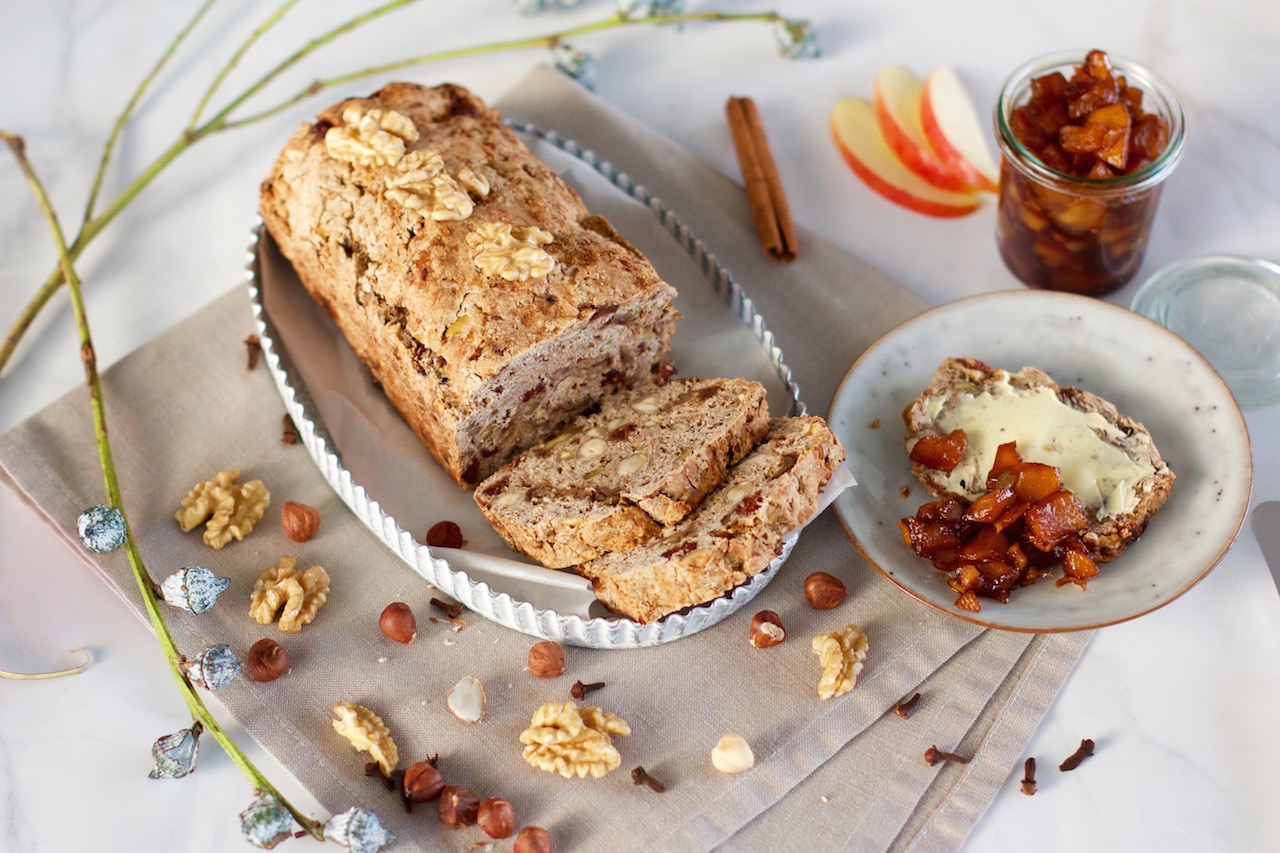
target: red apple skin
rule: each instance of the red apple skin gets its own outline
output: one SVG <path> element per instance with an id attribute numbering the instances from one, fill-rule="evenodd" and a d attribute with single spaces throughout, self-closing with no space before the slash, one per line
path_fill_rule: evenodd
<path id="1" fill-rule="evenodd" d="M 980 169 L 973 164 L 953 145 L 939 119 L 933 100 L 936 96 L 935 84 L 939 69 L 935 69 L 925 80 L 920 102 L 922 123 L 926 137 L 934 153 L 943 164 L 967 184 L 977 189 L 996 193 L 998 189 L 994 170 Z"/>
<path id="2" fill-rule="evenodd" d="M 917 128 L 914 134 L 903 123 L 912 120 L 912 116 L 901 115 L 904 110 L 913 110 L 917 123 L 922 110 L 920 101 L 924 88 L 904 69 L 892 67 L 883 70 L 876 78 L 874 102 L 877 122 L 890 149 L 907 168 L 938 188 L 960 192 L 980 188 L 967 183 L 935 156 L 924 136 L 922 128 Z M 898 103 L 897 116 L 893 107 L 894 94 L 910 103 Z M 892 79 L 893 75 L 905 75 L 910 82 Z"/>
<path id="3" fill-rule="evenodd" d="M 845 162 L 872 190 L 894 203 L 919 213 L 945 218 L 967 215 L 977 209 L 981 200 L 972 194 L 954 193 L 936 188 L 906 169 L 894 156 L 875 121 L 873 109 L 865 102 L 845 98 L 832 113 L 831 132 L 838 151 Z M 842 138 L 837 117 L 842 109 L 847 109 L 856 126 L 854 133 L 856 138 L 847 142 Z"/>

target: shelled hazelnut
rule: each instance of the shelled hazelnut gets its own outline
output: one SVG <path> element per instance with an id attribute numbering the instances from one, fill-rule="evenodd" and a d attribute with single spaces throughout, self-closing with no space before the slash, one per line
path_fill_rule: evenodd
<path id="1" fill-rule="evenodd" d="M 504 799 L 496 797 L 491 797 L 481 803 L 477 815 L 477 822 L 482 830 L 491 837 L 500 839 L 509 837 L 514 830 L 514 812 L 510 803 Z"/>
<path id="2" fill-rule="evenodd" d="M 554 853 L 549 832 L 541 827 L 527 826 L 517 834 L 513 848 L 513 853 Z"/>
<path id="3" fill-rule="evenodd" d="M 847 593 L 845 585 L 837 578 L 825 572 L 814 572 L 807 577 L 804 583 L 805 597 L 814 608 L 821 610 L 830 610 L 838 606 L 845 600 Z"/>
<path id="4" fill-rule="evenodd" d="M 756 614 L 752 621 L 750 629 L 750 642 L 757 648 L 764 648 L 778 645 L 785 640 L 786 632 L 777 613 L 769 610 L 763 610 Z"/>
<path id="5" fill-rule="evenodd" d="M 393 602 L 384 609 L 379 620 L 379 624 L 382 631 L 386 636 L 395 641 L 404 644 L 411 643 L 416 637 L 416 620 L 409 606 L 402 602 Z"/>
<path id="6" fill-rule="evenodd" d="M 481 682 L 473 677 L 465 676 L 447 693 L 447 708 L 455 717 L 464 722 L 472 723 L 479 722 L 485 715 L 487 708 L 487 695 Z"/>
<path id="7" fill-rule="evenodd" d="M 251 645 L 246 658 L 246 669 L 251 679 L 257 682 L 272 682 L 282 675 L 289 669 L 289 659 L 286 651 L 278 642 L 270 638 L 264 638 Z"/>
<path id="8" fill-rule="evenodd" d="M 467 789 L 455 786 L 446 786 L 442 790 L 437 801 L 438 814 L 442 823 L 452 829 L 474 825 L 477 820 L 480 802 L 478 795 Z"/>
<path id="9" fill-rule="evenodd" d="M 284 503 L 281 509 L 282 526 L 287 537 L 295 542 L 305 542 L 313 538 L 318 530 L 320 519 L 318 511 L 314 507 L 291 501 Z"/>
<path id="10" fill-rule="evenodd" d="M 454 548 L 461 548 L 466 543 L 458 524 L 451 521 L 441 521 L 433 525 L 428 531 L 426 539 L 426 544 L 431 547 Z"/>
<path id="11" fill-rule="evenodd" d="M 402 784 L 404 796 L 410 803 L 424 803 L 436 799 L 445 787 L 444 779 L 437 768 L 428 761 L 421 761 L 412 765 L 405 771 Z"/>
<path id="12" fill-rule="evenodd" d="M 739 734 L 731 732 L 725 734 L 712 750 L 711 757 L 713 765 L 717 770 L 726 773 L 738 773 L 750 769 L 754 766 L 755 760 L 753 752 L 747 741 Z"/>
<path id="13" fill-rule="evenodd" d="M 533 645 L 530 649 L 528 655 L 528 669 L 534 677 L 544 679 L 556 678 L 564 674 L 566 667 L 563 649 L 557 643 L 550 641 L 543 641 Z"/>

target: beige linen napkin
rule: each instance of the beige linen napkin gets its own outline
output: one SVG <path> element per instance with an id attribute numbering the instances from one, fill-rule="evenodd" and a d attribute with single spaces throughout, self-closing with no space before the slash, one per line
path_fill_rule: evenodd
<path id="1" fill-rule="evenodd" d="M 769 650 L 753 650 L 746 641 L 750 611 L 669 646 L 631 651 L 566 650 L 568 674 L 541 682 L 523 670 L 532 639 L 473 617 L 460 633 L 429 620 L 431 589 L 371 536 L 330 491 L 301 447 L 280 444 L 282 405 L 264 368 L 245 372 L 243 338 L 252 329 L 247 295 L 238 288 L 122 361 L 104 376 L 109 422 L 126 505 L 145 559 L 157 579 L 183 565 L 204 564 L 233 581 L 216 608 L 202 618 L 167 610 L 176 641 L 186 654 L 226 641 L 241 655 L 261 636 L 275 636 L 290 653 L 292 670 L 270 685 L 239 679 L 218 696 L 238 721 L 332 811 L 363 803 L 376 809 L 400 839 L 399 849 L 462 849 L 485 838 L 476 827 L 455 833 L 441 827 L 429 806 L 406 815 L 396 799 L 363 774 L 364 761 L 330 726 L 332 704 L 341 698 L 365 704 L 384 717 L 400 748 L 402 766 L 437 751 L 446 781 L 512 801 L 518 823 L 550 828 L 558 850 L 955 849 L 998 791 L 1087 641 L 1085 634 L 1039 637 L 983 631 L 916 604 L 877 575 L 854 550 L 830 512 L 806 530 L 786 567 L 749 610 L 776 609 L 789 629 L 789 641 Z M 549 70 L 537 70 L 499 104 L 505 114 L 556 129 L 623 167 L 682 217 L 736 275 L 774 329 L 811 410 L 822 412 L 848 365 L 874 338 L 924 307 L 918 298 L 838 248 L 802 230 L 800 261 L 782 268 L 765 259 L 756 244 L 745 197 L 734 183 Z M 75 545 L 75 515 L 103 499 L 86 396 L 79 388 L 0 438 L 0 464 L 7 479 L 141 617 L 136 591 L 123 553 L 91 558 Z M 531 768 L 521 760 L 518 736 L 541 703 L 567 700 L 569 685 L 576 679 L 607 683 L 588 699 L 630 722 L 633 735 L 615 739 L 624 765 L 604 779 L 568 780 Z M 182 535 L 171 515 L 193 483 L 233 464 L 269 485 L 273 507 L 250 538 L 213 553 L 194 532 Z M 293 636 L 253 623 L 247 611 L 254 579 L 284 553 L 327 568 L 333 593 L 315 623 Z M 852 621 L 871 637 L 867 665 L 854 692 L 826 703 L 816 697 L 818 669 L 808 638 Z M 479 724 L 461 724 L 444 707 L 447 689 L 467 675 L 480 677 L 489 694 L 488 716 Z M 728 777 L 712 769 L 708 753 L 721 734 L 732 729 L 748 738 L 758 759 L 754 770 Z M 817 568 L 842 576 L 851 593 L 840 609 L 819 613 L 803 602 L 801 579 Z M 295 544 L 282 533 L 277 507 L 288 499 L 316 505 L 323 519 L 316 539 Z M 420 621 L 417 641 L 402 647 L 381 635 L 376 619 L 387 602 L 410 602 Z M 971 765 L 928 768 L 921 755 L 930 743 L 976 755 Z M 639 763 L 669 785 L 662 796 L 632 785 L 627 773 Z M 892 703 L 918 688 L 925 696 L 910 721 L 892 715 Z"/>

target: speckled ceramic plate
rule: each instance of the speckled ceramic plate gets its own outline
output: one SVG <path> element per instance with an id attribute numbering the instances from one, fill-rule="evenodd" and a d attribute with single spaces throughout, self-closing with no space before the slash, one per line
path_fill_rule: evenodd
<path id="1" fill-rule="evenodd" d="M 1091 629 L 1135 618 L 1174 600 L 1203 578 L 1224 555 L 1240 528 L 1249 500 L 1252 473 L 1249 440 L 1243 418 L 1225 384 L 1197 352 L 1158 324 L 1106 302 L 1072 295 L 1038 291 L 1016 291 L 961 300 L 918 316 L 878 340 L 853 366 L 834 397 L 829 418 L 860 484 L 837 497 L 836 512 L 858 548 L 885 577 L 920 601 L 959 619 L 990 627 L 1033 633 Z M 1084 388 L 1112 402 L 1121 412 L 1145 424 L 1176 478 L 1165 506 L 1153 518 L 1145 534 L 1080 590 L 1076 585 L 1056 586 L 1048 580 L 1014 591 L 1007 605 L 983 598 L 981 613 L 959 611 L 945 575 L 906 548 L 896 523 L 929 498 L 910 472 L 901 412 L 928 385 L 935 369 L 946 357 L 972 357 L 1011 371 L 1030 365 L 1048 372 L 1060 385 Z M 902 486 L 910 486 L 909 498 L 900 496 Z"/>
<path id="2" fill-rule="evenodd" d="M 290 265 L 258 227 L 253 232 L 249 261 L 249 284 L 265 360 L 310 455 L 336 493 L 377 538 L 430 583 L 482 616 L 526 633 L 573 644 L 604 648 L 631 648 L 665 643 L 712 626 L 749 602 L 778 573 L 800 531 L 786 537 L 781 555 L 751 581 L 713 601 L 644 625 L 612 614 L 596 602 L 586 579 L 521 563 L 488 526 L 469 495 L 449 479 L 371 381 L 334 324 L 306 294 Z M 528 125 L 517 125 L 531 150 L 576 189 L 592 211 L 604 215 L 654 262 L 660 274 L 680 291 L 676 304 L 683 315 L 672 344 L 672 359 L 683 375 L 745 377 L 765 384 L 773 416 L 804 413 L 798 390 L 771 333 L 740 286 L 678 218 L 624 173 L 569 140 Z M 423 543 L 430 524 L 444 519 L 460 524 L 468 541 L 464 550 L 429 548 Z"/>

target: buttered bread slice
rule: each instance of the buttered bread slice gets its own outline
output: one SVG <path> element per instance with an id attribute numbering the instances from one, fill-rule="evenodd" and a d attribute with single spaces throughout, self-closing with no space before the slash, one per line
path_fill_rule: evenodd
<path id="1" fill-rule="evenodd" d="M 781 550 L 783 537 L 810 519 L 817 507 L 821 490 L 844 457 L 844 451 L 824 420 L 816 416 L 773 419 L 764 440 L 728 473 L 724 481 L 683 521 L 629 551 L 609 554 L 580 566 L 577 571 L 592 580 L 597 597 L 614 611 L 646 623 L 688 607 L 714 600 L 764 570 Z"/>
<path id="2" fill-rule="evenodd" d="M 1089 525 L 1080 537 L 1098 563 L 1113 559 L 1142 534 L 1151 517 L 1166 500 L 1175 475 L 1163 461 L 1150 433 L 1142 424 L 1119 413 L 1114 405 L 1088 391 L 1060 386 L 1043 371 L 1027 366 L 1012 374 L 974 359 L 953 358 L 943 361 L 925 391 L 902 413 L 909 433 L 907 452 L 925 435 L 946 435 L 958 429 L 966 433 L 966 449 L 958 464 L 948 472 L 913 462 L 913 473 L 929 492 L 939 497 L 951 496 L 973 501 L 986 491 L 986 478 L 1000 443 L 1015 442 L 1020 459 L 1057 467 L 1063 487 L 1073 493 L 1085 509 Z"/>
<path id="3" fill-rule="evenodd" d="M 633 546 L 686 516 L 724 477 L 730 465 L 742 458 L 764 435 L 769 422 L 764 388 L 758 383 L 740 379 L 685 379 L 675 379 L 662 386 L 647 385 L 606 398 L 594 413 L 577 418 L 526 451 L 478 486 L 474 499 L 492 526 L 515 549 L 552 568 L 567 567 Z"/>

